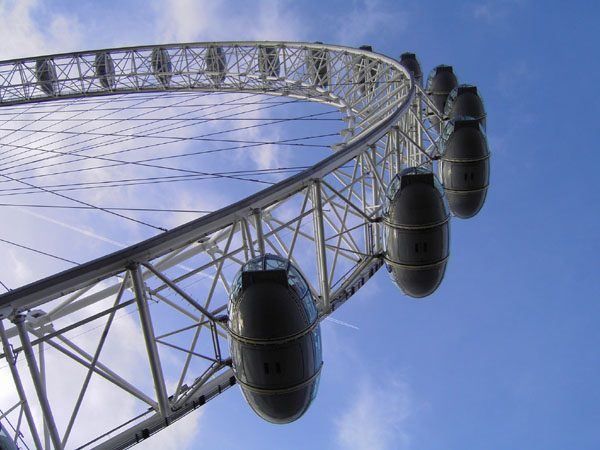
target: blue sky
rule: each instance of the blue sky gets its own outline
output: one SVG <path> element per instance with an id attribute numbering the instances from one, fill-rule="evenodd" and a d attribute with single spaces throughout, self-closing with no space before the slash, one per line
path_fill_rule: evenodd
<path id="1" fill-rule="evenodd" d="M 322 326 L 325 365 L 317 399 L 301 421 L 280 427 L 263 422 L 246 405 L 236 386 L 195 415 L 161 433 L 191 433 L 187 448 L 257 449 L 261 448 L 406 449 L 600 449 L 600 310 L 598 294 L 598 190 L 597 112 L 600 106 L 597 90 L 600 3 L 593 1 L 568 2 L 514 0 L 449 2 L 441 1 L 221 2 L 181 1 L 80 2 L 30 1 L 0 2 L 0 59 L 88 49 L 184 41 L 255 39 L 315 41 L 351 46 L 371 45 L 375 51 L 395 58 L 407 50 L 417 54 L 425 75 L 437 64 L 453 64 L 460 82 L 476 84 L 485 99 L 492 171 L 490 188 L 484 209 L 472 220 L 452 220 L 451 256 L 444 281 L 436 293 L 423 301 L 404 297 L 382 271 L 333 317 L 358 327 L 352 328 L 325 321 Z M 151 440 L 140 448 L 153 448 Z"/>

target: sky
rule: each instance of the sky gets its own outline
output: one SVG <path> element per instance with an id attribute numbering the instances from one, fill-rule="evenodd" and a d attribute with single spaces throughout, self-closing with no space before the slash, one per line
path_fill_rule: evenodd
<path id="1" fill-rule="evenodd" d="M 491 184 L 484 209 L 473 219 L 451 221 L 451 255 L 444 281 L 433 295 L 420 301 L 403 296 L 382 270 L 332 317 L 354 326 L 325 321 L 322 325 L 324 362 L 318 397 L 305 416 L 288 426 L 274 426 L 259 419 L 245 403 L 237 386 L 138 447 L 248 449 L 276 448 L 387 449 L 600 449 L 600 313 L 596 256 L 600 251 L 598 235 L 599 192 L 596 111 L 600 105 L 594 82 L 600 70 L 598 57 L 600 3 L 520 0 L 446 2 L 370 1 L 290 2 L 262 1 L 77 1 L 0 1 L 0 60 L 60 52 L 149 44 L 220 40 L 264 40 L 317 41 L 354 47 L 367 44 L 377 52 L 397 59 L 405 51 L 415 52 L 426 75 L 436 64 L 452 64 L 460 81 L 477 85 L 485 101 L 491 161 Z M 127 240 L 116 231 L 110 230 L 113 241 Z M 14 264 L 26 267 L 28 263 L 17 257 Z"/>

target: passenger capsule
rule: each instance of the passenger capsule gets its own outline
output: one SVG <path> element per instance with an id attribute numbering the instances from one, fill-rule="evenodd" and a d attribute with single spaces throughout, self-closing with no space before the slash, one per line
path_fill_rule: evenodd
<path id="1" fill-rule="evenodd" d="M 460 218 L 470 218 L 477 214 L 481 209 L 485 201 L 489 182 L 490 165 L 489 158 L 490 154 L 484 129 L 479 120 L 471 117 L 457 117 L 450 120 L 446 125 L 442 134 L 440 173 L 450 209 L 453 214 Z"/>
<path id="2" fill-rule="evenodd" d="M 417 298 L 428 296 L 436 290 L 443 278 L 449 254 L 449 221 L 450 217 L 443 189 L 434 174 L 423 169 L 412 167 L 404 170 L 393 178 L 388 187 L 384 203 L 383 217 L 384 225 L 384 246 L 386 266 L 391 278 L 406 295 Z"/>
<path id="3" fill-rule="evenodd" d="M 264 77 L 268 77 L 275 78 L 279 77 L 280 72 L 280 68 L 279 51 L 277 47 L 269 46 L 260 46 L 258 50 L 258 64 L 260 73 Z"/>
<path id="4" fill-rule="evenodd" d="M 214 85 L 218 86 L 225 80 L 226 76 L 227 67 L 226 54 L 222 47 L 211 46 L 206 49 L 206 54 L 205 59 L 207 75 L 212 81 Z"/>
<path id="5" fill-rule="evenodd" d="M 321 340 L 316 303 L 304 278 L 288 260 L 272 255 L 266 255 L 254 259 L 245 264 L 236 275 L 233 282 L 228 307 L 229 345 L 235 377 L 249 405 L 262 418 L 273 423 L 284 424 L 297 420 L 305 413 L 316 395 L 322 363 Z"/>
<path id="6" fill-rule="evenodd" d="M 360 55 L 354 64 L 353 73 L 353 81 L 358 87 L 360 94 L 364 94 L 368 89 L 373 89 L 377 84 L 377 63 L 372 59 L 363 55 Z M 371 52 L 373 51 L 371 46 L 367 45 L 359 46 L 359 49 Z"/>
<path id="7" fill-rule="evenodd" d="M 484 130 L 486 130 L 486 114 L 482 98 L 481 97 L 476 86 L 462 84 L 453 89 L 448 96 L 445 106 L 444 114 L 450 119 L 462 116 L 471 117 L 480 121 Z"/>
<path id="8" fill-rule="evenodd" d="M 155 77 L 160 84 L 165 88 L 169 87 L 170 82 L 172 75 L 172 66 L 171 59 L 167 50 L 163 48 L 155 48 L 152 50 L 151 59 L 152 69 Z"/>
<path id="9" fill-rule="evenodd" d="M 329 51 L 322 49 L 309 49 L 307 52 L 306 64 L 308 77 L 309 77 L 313 85 L 323 88 L 325 88 L 329 85 L 330 79 L 329 69 L 330 61 Z M 318 44 L 322 44 L 322 42 L 315 42 Z"/>
<path id="10" fill-rule="evenodd" d="M 445 105 L 448 95 L 458 84 L 457 78 L 453 71 L 452 66 L 440 65 L 433 69 L 428 78 L 426 86 L 427 95 L 436 107 L 439 114 L 442 116 L 445 110 Z M 432 122 L 435 127 L 439 126 L 440 120 L 436 114 L 432 114 L 431 119 Z"/>
<path id="11" fill-rule="evenodd" d="M 108 52 L 100 52 L 96 54 L 94 63 L 95 71 L 96 76 L 103 87 L 107 89 L 111 89 L 115 87 L 115 71 L 114 64 L 113 60 L 111 56 Z"/>
<path id="12" fill-rule="evenodd" d="M 0 450 L 18 450 L 18 448 L 14 441 L 9 435 L 9 434 L 2 425 L 0 422 Z"/>
<path id="13" fill-rule="evenodd" d="M 56 90 L 56 83 L 57 77 L 56 72 L 55 65 L 52 59 L 46 58 L 36 60 L 35 71 L 36 78 L 40 87 L 46 94 L 50 95 L 54 95 Z"/>
<path id="14" fill-rule="evenodd" d="M 423 80 L 423 76 L 420 65 L 414 53 L 407 53 L 402 54 L 400 58 L 400 64 L 402 65 L 412 74 L 416 84 L 422 87 Z"/>

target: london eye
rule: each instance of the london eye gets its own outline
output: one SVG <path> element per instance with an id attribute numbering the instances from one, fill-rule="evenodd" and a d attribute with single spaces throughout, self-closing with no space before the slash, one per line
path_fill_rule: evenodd
<path id="1" fill-rule="evenodd" d="M 60 261 L 58 270 L 0 295 L 1 361 L 10 368 L 12 401 L 1 406 L 0 421 L 8 443 L 0 442 L 0 447 L 122 449 L 143 441 L 237 385 L 252 409 L 264 420 L 288 424 L 304 415 L 317 394 L 320 372 L 328 369 L 321 356 L 320 324 L 357 293 L 381 267 L 404 295 L 417 298 L 431 295 L 442 282 L 450 256 L 450 220 L 476 216 L 485 202 L 490 170 L 484 105 L 477 87 L 460 82 L 449 65 L 436 66 L 425 82 L 416 55 L 405 52 L 398 60 L 373 52 L 370 47 L 353 48 L 319 43 L 238 41 L 177 44 L 93 50 L 0 62 L 0 112 L 3 123 L 0 139 L 0 193 L 12 206 L 52 208 L 54 223 L 119 249 L 96 246 L 83 261 L 11 240 L 4 243 Z M 215 183 L 225 180 L 236 184 L 235 193 L 226 193 L 207 210 L 181 207 L 180 197 L 162 190 L 162 186 L 192 185 L 189 204 L 209 204 L 200 182 Z M 135 375 L 106 360 L 108 354 L 133 345 L 144 362 Z M 74 211 L 110 230 L 126 228 L 126 243 L 114 234 L 102 236 L 62 217 L 60 211 Z M 88 425 L 84 433 L 74 433 L 83 417 L 92 418 L 96 409 L 114 410 L 113 422 Z M 267 139 L 254 133 L 276 125 L 288 127 L 286 137 L 279 130 Z M 138 413 L 123 418 L 115 401 L 130 403 Z M 115 397 L 96 398 L 94 388 L 100 384 L 109 386 Z M 285 110 L 276 118 L 260 115 L 272 110 Z M 72 377 L 49 376 L 50 372 L 77 374 Z M 153 196 L 160 207 L 147 207 Z"/>

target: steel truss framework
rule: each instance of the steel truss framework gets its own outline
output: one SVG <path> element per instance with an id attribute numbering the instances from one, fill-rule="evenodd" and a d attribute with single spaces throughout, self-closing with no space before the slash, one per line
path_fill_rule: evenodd
<path id="1" fill-rule="evenodd" d="M 227 207 L 125 249 L 20 288 L 0 296 L 0 332 L 3 360 L 10 366 L 17 403 L 1 406 L 0 417 L 13 418 L 15 442 L 22 431 L 37 448 L 126 448 L 146 438 L 210 400 L 235 383 L 227 350 L 224 316 L 231 282 L 240 265 L 258 254 L 273 253 L 290 259 L 304 273 L 317 300 L 321 321 L 352 296 L 382 265 L 381 201 L 390 178 L 407 166 L 424 166 L 433 170 L 438 150 L 439 131 L 433 128 L 426 114 L 439 114 L 410 75 L 396 60 L 362 50 L 329 45 L 281 42 L 223 42 L 115 49 L 0 62 L 0 105 L 7 105 L 77 97 L 172 90 L 254 92 L 305 99 L 330 105 L 345 113 L 341 142 L 333 148 L 334 154 L 305 171 Z M 122 396 L 137 402 L 139 415 L 108 430 L 91 430 L 86 442 L 73 442 L 69 439 L 84 408 L 119 408 L 119 405 L 103 405 L 89 393 L 93 382 L 113 385 Z M 103 349 L 113 330 L 116 316 L 126 310 L 134 311 L 136 331 L 145 344 L 147 367 L 145 379 L 132 379 L 108 363 Z M 53 394 L 55 387 L 47 384 L 45 349 L 52 348 L 79 369 L 81 384 L 69 388 L 77 393 L 69 403 Z M 99 330 L 93 346 L 87 349 L 77 343 L 77 335 L 91 329 Z M 28 364 L 17 365 L 16 358 L 23 354 Z M 98 69 L 98 54 L 104 59 L 104 69 Z"/>

